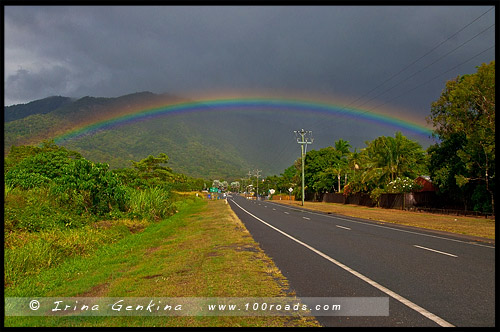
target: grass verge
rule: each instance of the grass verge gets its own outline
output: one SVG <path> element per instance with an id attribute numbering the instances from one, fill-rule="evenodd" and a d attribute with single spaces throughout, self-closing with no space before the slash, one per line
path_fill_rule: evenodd
<path id="1" fill-rule="evenodd" d="M 423 228 L 485 238 L 495 240 L 495 220 L 476 217 L 470 217 L 450 215 L 443 215 L 421 212 L 414 212 L 391 209 L 373 208 L 355 205 L 334 203 L 314 202 L 306 202 L 304 204 L 304 208 L 315 211 L 338 214 L 348 216 L 378 221 Z M 302 202 L 298 201 L 277 200 L 273 202 L 295 206 L 301 206 Z"/>
<path id="2" fill-rule="evenodd" d="M 43 270 L 26 278 L 14 286 L 5 289 L 5 297 L 71 297 L 78 296 L 101 297 L 273 297 L 294 296 L 288 293 L 288 283 L 269 257 L 260 249 L 244 226 L 224 201 L 206 201 L 199 198 L 177 206 L 179 212 L 170 218 L 150 225 L 140 232 L 126 236 L 116 243 L 105 245 L 88 257 L 78 256 L 66 261 L 55 267 Z M 217 317 L 143 317 L 130 316 L 126 317 L 5 317 L 5 326 L 141 326 L 216 327 L 251 326 L 279 327 L 286 326 L 320 326 L 313 317 L 282 317 L 270 316 L 248 317 L 221 316 Z"/>

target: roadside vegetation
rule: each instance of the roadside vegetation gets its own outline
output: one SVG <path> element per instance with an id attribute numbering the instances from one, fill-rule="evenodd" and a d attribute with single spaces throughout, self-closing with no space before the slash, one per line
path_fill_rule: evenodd
<path id="1" fill-rule="evenodd" d="M 79 255 L 54 267 L 38 271 L 13 286 L 6 288 L 5 296 L 12 297 L 34 296 L 41 297 L 231 297 L 293 297 L 294 293 L 290 291 L 287 281 L 271 260 L 254 241 L 244 226 L 223 200 L 208 201 L 192 194 L 184 196 L 184 201 L 178 205 L 179 212 L 168 218 L 152 224 L 140 231 L 124 236 L 121 240 L 103 246 L 93 255 Z M 215 327 L 233 327 L 238 326 L 259 327 L 312 327 L 320 325 L 314 317 L 256 316 L 192 316 L 168 317 L 137 316 L 133 317 L 6 317 L 5 326 L 97 326 L 112 327 L 116 326 Z"/>
<path id="2" fill-rule="evenodd" d="M 95 163 L 85 159 L 77 152 L 68 150 L 49 141 L 39 146 L 13 146 L 5 159 L 4 169 L 5 189 L 4 193 L 5 287 L 12 287 L 31 275 L 36 274 L 45 269 L 54 267 L 74 257 L 90 255 L 103 245 L 115 242 L 150 225 L 174 214 L 179 200 L 174 190 L 201 189 L 199 181 L 174 173 L 165 165 L 168 161 L 168 157 L 162 153 L 157 157 L 151 156 L 138 162 L 133 162 L 133 168 L 110 171 L 107 164 Z"/>
<path id="3" fill-rule="evenodd" d="M 46 142 L 39 146 L 14 146 L 5 160 L 4 225 L 4 289 L 6 297 L 70 297 L 79 296 L 112 297 L 246 297 L 291 296 L 287 282 L 270 258 L 264 254 L 229 207 L 221 201 L 206 201 L 201 194 L 203 181 L 175 173 L 167 166 L 168 158 L 164 153 L 131 163 L 133 167 L 111 171 L 106 164 L 90 162 L 77 153 L 56 145 L 52 142 Z M 201 317 L 5 317 L 5 326 L 319 326 L 314 318 L 300 317 Z"/>

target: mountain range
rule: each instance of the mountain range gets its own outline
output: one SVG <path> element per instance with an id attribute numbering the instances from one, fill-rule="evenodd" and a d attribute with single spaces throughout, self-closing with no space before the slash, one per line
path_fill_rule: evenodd
<path id="1" fill-rule="evenodd" d="M 341 138 L 350 142 L 352 149 L 364 147 L 367 137 L 373 139 L 380 135 L 367 136 L 373 125 L 365 124 L 360 121 L 350 122 L 348 126 L 331 115 L 280 111 L 237 109 L 222 112 L 208 107 L 202 111 L 192 112 L 175 112 L 171 114 L 108 128 L 57 143 L 71 150 L 76 150 L 89 160 L 108 163 L 112 169 L 131 166 L 131 160 L 138 161 L 150 155 L 165 153 L 169 156 L 169 166 L 175 171 L 191 176 L 212 179 L 237 180 L 248 177 L 248 171 L 261 170 L 263 176 L 280 174 L 300 157 L 300 146 L 294 133 L 295 130 L 313 130 L 314 142 L 308 149 L 318 149 L 328 146 L 333 146 L 335 141 Z M 114 98 L 91 97 L 75 98 L 54 96 L 28 103 L 4 107 L 4 154 L 8 152 L 11 146 L 24 144 L 35 145 L 46 139 L 51 139 L 78 128 L 139 110 L 178 103 L 190 103 L 190 99 L 174 95 L 138 92 Z M 387 128 L 387 134 L 392 136 L 395 131 Z M 323 129 L 315 131 L 319 123 Z"/>
<path id="2" fill-rule="evenodd" d="M 263 174 L 278 174 L 293 163 L 300 151 L 292 136 L 294 154 L 282 155 L 280 160 L 276 162 L 276 154 L 283 139 L 274 139 L 269 142 L 270 134 L 283 127 L 287 121 L 279 116 L 263 118 L 262 114 L 256 114 L 241 112 L 219 112 L 210 110 L 202 113 L 179 113 L 149 120 L 140 121 L 58 143 L 69 149 L 78 151 L 89 160 L 108 163 L 112 169 L 130 166 L 132 160 L 136 161 L 151 155 L 156 155 L 163 152 L 169 156 L 169 165 L 173 170 L 190 176 L 208 179 L 218 179 L 235 180 L 247 176 L 249 170 L 266 168 Z M 4 153 L 7 153 L 12 145 L 37 144 L 46 139 L 51 139 L 74 128 L 97 122 L 101 119 L 112 118 L 125 108 L 138 109 L 179 102 L 188 102 L 188 99 L 170 95 L 141 92 L 114 98 L 85 97 L 77 99 L 58 96 L 54 96 L 24 104 L 4 107 Z"/>

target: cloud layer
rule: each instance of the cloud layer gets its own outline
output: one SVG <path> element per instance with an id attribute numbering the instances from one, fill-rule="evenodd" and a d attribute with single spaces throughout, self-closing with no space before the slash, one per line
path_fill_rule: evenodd
<path id="1" fill-rule="evenodd" d="M 27 102 L 52 95 L 79 97 L 86 95 L 112 97 L 139 91 L 177 94 L 196 97 L 196 94 L 257 91 L 331 97 L 371 111 L 398 110 L 420 119 L 428 115 L 431 102 L 437 99 L 446 81 L 456 76 L 475 72 L 475 66 L 494 60 L 494 44 L 494 9 L 490 6 L 425 6 L 411 7 L 384 6 L 254 7 L 178 6 L 102 7 L 53 6 L 37 7 L 6 6 L 5 11 L 5 105 Z"/>

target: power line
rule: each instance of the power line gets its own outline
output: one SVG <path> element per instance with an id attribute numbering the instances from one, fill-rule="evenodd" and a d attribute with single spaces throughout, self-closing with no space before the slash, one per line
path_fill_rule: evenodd
<path id="1" fill-rule="evenodd" d="M 489 12 L 495 8 L 496 7 L 491 7 L 491 8 L 466 25 L 450 36 L 441 42 L 426 53 L 415 60 L 406 66 L 398 72 L 387 79 L 364 95 L 363 96 L 367 95 L 378 88 L 382 86 L 386 83 L 391 80 L 422 59 L 431 53 L 442 45 L 449 40 L 454 37 L 469 26 L 478 20 Z M 360 99 L 359 97 L 356 101 Z"/>
<path id="2" fill-rule="evenodd" d="M 368 113 L 368 112 L 373 110 L 386 104 L 414 90 L 423 86 L 436 79 L 457 68 L 461 66 L 479 56 L 495 47 L 495 45 L 493 45 L 463 62 L 439 74 L 431 79 L 416 86 L 387 101 L 361 113 L 362 114 Z"/>
<path id="3" fill-rule="evenodd" d="M 492 49 L 495 48 L 495 43 L 494 45 L 488 48 L 477 54 L 465 61 L 455 66 L 425 82 L 418 85 L 414 87 L 387 101 L 382 104 L 378 105 L 371 109 L 362 113 L 365 113 L 372 110 L 382 106 L 393 100 L 398 98 L 405 94 L 409 93 L 418 88 L 425 85 L 434 80 L 455 69 L 474 59 L 475 58 Z"/>
<path id="4" fill-rule="evenodd" d="M 372 92 L 385 84 L 425 57 L 427 56 L 446 42 L 457 35 L 496 7 L 491 7 L 491 8 L 464 26 L 441 42 L 439 43 L 430 50 L 409 64 L 395 74 L 394 74 L 380 84 L 373 88 L 369 91 L 343 107 L 340 109 L 339 114 L 346 113 L 341 111 L 344 110 Z M 472 38 L 471 39 L 491 28 L 492 25 Z M 321 121 L 317 121 L 314 125 L 318 124 Z M 328 124 L 324 123 L 320 128 Z M 363 105 L 367 102 L 357 106 L 358 107 Z M 371 100 L 378 96 L 378 95 L 370 99 Z"/>
<path id="5" fill-rule="evenodd" d="M 440 57 L 433 62 L 429 64 L 423 68 L 414 73 L 410 76 L 400 81 L 394 85 L 390 88 L 366 101 L 362 104 L 355 107 L 359 107 L 364 105 L 368 102 L 386 93 L 396 87 L 402 85 L 400 84 L 407 81 L 411 78 L 415 76 L 439 61 L 450 54 L 454 52 L 477 37 L 488 30 L 495 26 L 495 24 L 492 24 L 487 28 L 483 30 L 457 47 L 445 54 Z"/>
<path id="6" fill-rule="evenodd" d="M 278 154 L 274 157 L 272 163 L 270 159 L 266 162 L 266 164 L 270 170 L 271 169 L 276 165 L 279 164 L 282 160 L 282 156 L 286 149 L 287 152 L 292 150 L 291 149 L 292 145 L 284 144 L 283 145 L 283 146 Z"/>

